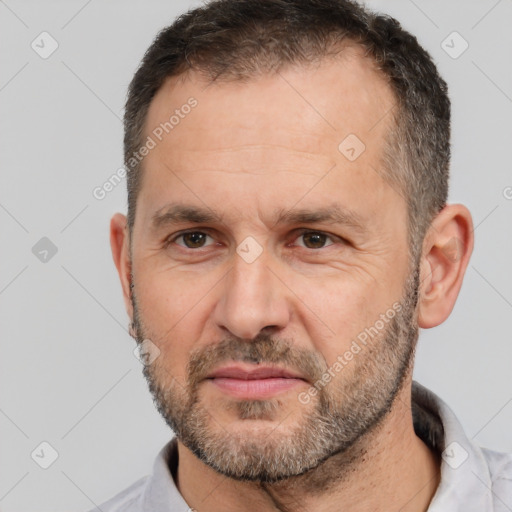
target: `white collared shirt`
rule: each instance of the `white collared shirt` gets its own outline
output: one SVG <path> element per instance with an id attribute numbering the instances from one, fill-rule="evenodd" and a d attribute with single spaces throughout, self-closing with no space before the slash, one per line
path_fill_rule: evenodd
<path id="1" fill-rule="evenodd" d="M 512 512 L 512 454 L 500 453 L 478 447 L 466 436 L 459 422 L 449 407 L 437 395 L 413 381 L 412 395 L 414 424 L 417 435 L 433 448 L 442 451 L 441 480 L 427 512 Z M 170 468 L 177 466 L 177 441 L 174 437 L 160 452 L 155 461 L 151 475 L 142 478 L 92 512 L 190 512 L 191 510 L 177 489 Z"/>

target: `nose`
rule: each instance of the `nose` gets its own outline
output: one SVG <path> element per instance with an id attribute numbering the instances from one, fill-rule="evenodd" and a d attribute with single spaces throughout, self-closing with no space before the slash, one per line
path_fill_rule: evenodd
<path id="1" fill-rule="evenodd" d="M 245 339 L 253 339 L 264 329 L 270 334 L 275 333 L 283 329 L 288 325 L 290 318 L 290 302 L 287 296 L 287 288 L 278 277 L 276 272 L 269 267 L 267 258 L 262 255 L 255 261 L 249 263 L 235 253 L 233 266 L 222 281 L 219 298 L 214 311 L 214 321 L 219 328 L 229 331 L 232 335 Z"/>

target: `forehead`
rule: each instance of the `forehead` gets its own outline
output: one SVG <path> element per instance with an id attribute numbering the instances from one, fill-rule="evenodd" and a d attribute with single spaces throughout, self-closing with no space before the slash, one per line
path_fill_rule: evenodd
<path id="1" fill-rule="evenodd" d="M 389 129 L 389 124 L 380 122 L 394 103 L 394 94 L 381 73 L 377 72 L 373 60 L 363 55 L 363 50 L 357 46 L 345 46 L 339 55 L 306 65 L 288 66 L 275 73 L 252 76 L 241 80 L 218 79 L 212 83 L 195 70 L 166 80 L 151 102 L 146 121 L 145 130 L 148 136 L 159 124 L 164 123 L 192 97 L 197 100 L 198 106 L 187 120 L 186 127 L 175 125 L 172 129 L 172 137 L 165 137 L 167 142 L 180 146 L 184 141 L 188 149 L 212 147 L 214 150 L 243 140 L 248 131 L 272 142 L 277 141 L 284 130 L 287 139 L 290 131 L 295 132 L 297 138 L 307 143 L 311 135 L 329 131 L 334 140 L 353 132 L 370 145 Z M 192 130 L 199 136 L 191 140 L 188 133 Z M 221 138 L 228 132 L 230 136 L 229 141 Z M 232 125 L 236 117 L 236 126 Z"/>
<path id="2" fill-rule="evenodd" d="M 392 118 L 394 95 L 369 58 L 365 58 L 358 47 L 346 47 L 340 56 L 305 66 L 289 66 L 276 73 L 252 77 L 246 80 L 207 81 L 197 71 L 167 79 L 151 103 L 145 125 L 145 136 L 154 140 L 155 144 L 143 161 L 144 177 L 142 181 L 141 200 L 155 211 L 163 206 L 173 192 L 204 194 L 205 187 L 221 194 L 240 191 L 252 187 L 262 202 L 262 194 L 268 194 L 274 204 L 281 196 L 285 201 L 288 191 L 294 197 L 336 168 L 337 185 L 344 184 L 345 189 L 356 195 L 363 190 L 381 196 L 384 185 L 379 174 L 381 155 Z M 336 195 L 337 191 L 326 179 L 324 189 L 317 188 L 318 193 Z"/>

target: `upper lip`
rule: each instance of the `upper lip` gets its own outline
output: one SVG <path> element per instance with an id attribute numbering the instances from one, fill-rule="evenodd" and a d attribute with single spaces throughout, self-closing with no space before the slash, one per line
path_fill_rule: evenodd
<path id="1" fill-rule="evenodd" d="M 292 378 L 305 380 L 302 376 L 295 372 L 284 368 L 273 366 L 260 366 L 252 368 L 239 365 L 231 365 L 221 367 L 211 372 L 207 377 L 208 379 L 219 378 L 229 378 L 246 380 L 250 380 L 272 378 Z"/>

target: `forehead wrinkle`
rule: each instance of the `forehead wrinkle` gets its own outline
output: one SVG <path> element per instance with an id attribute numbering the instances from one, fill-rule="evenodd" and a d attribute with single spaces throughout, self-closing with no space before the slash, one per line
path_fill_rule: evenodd
<path id="1" fill-rule="evenodd" d="M 333 166 L 334 162 L 332 156 L 325 153 L 313 153 L 309 151 L 298 150 L 290 147 L 261 144 L 209 149 L 189 149 L 179 148 L 167 150 L 167 154 L 157 152 L 156 155 L 162 156 L 164 160 L 168 160 L 167 166 L 178 171 L 184 171 L 188 173 L 205 172 L 221 172 L 234 174 L 242 172 L 250 174 L 271 174 L 285 172 L 309 175 L 320 175 Z"/>
<path id="2" fill-rule="evenodd" d="M 220 169 L 198 169 L 187 171 L 187 173 L 212 173 L 237 174 L 242 174 L 262 176 L 269 175 L 269 174 L 274 175 L 285 173 L 289 173 L 294 175 L 298 174 L 308 176 L 320 176 L 320 173 L 313 172 L 302 172 L 299 170 L 277 169 L 272 169 L 268 171 L 261 170 L 261 172 L 256 171 L 252 171 L 244 169 L 235 169 L 231 170 L 226 168 Z"/>

